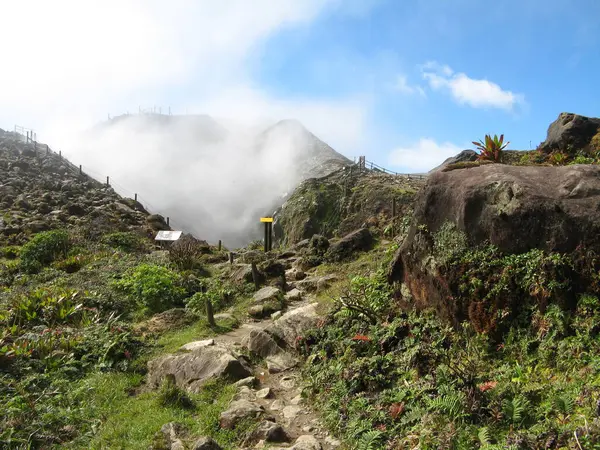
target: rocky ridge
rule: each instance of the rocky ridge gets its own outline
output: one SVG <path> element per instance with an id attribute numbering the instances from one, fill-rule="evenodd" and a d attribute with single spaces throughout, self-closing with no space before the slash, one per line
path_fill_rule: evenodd
<path id="1" fill-rule="evenodd" d="M 0 132 L 0 206 L 3 212 L 0 222 L 0 241 L 5 244 L 14 244 L 21 243 L 31 234 L 55 228 L 89 226 L 99 233 L 104 229 L 110 229 L 126 231 L 134 230 L 151 234 L 157 230 L 169 228 L 161 216 L 149 214 L 139 202 L 121 197 L 110 187 L 82 173 L 66 159 L 47 149 L 46 145 L 22 142 L 21 136 L 7 132 Z"/>

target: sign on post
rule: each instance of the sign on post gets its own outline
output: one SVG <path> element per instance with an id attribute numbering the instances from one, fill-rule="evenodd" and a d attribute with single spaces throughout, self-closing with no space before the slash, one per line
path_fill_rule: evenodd
<path id="1" fill-rule="evenodd" d="M 264 252 L 269 252 L 272 248 L 272 229 L 273 217 L 261 217 L 260 220 L 261 223 L 265 223 Z"/>
<path id="2" fill-rule="evenodd" d="M 180 237 L 182 233 L 182 231 L 181 231 L 160 230 L 157 234 L 155 238 L 156 241 L 177 241 Z"/>

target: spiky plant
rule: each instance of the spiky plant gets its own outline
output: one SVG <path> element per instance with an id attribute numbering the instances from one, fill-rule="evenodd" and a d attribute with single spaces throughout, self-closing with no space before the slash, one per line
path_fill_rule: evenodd
<path id="1" fill-rule="evenodd" d="M 504 143 L 504 135 L 502 134 L 499 138 L 496 134 L 492 139 L 491 135 L 485 135 L 485 141 L 481 140 L 478 142 L 472 142 L 480 152 L 478 159 L 481 160 L 487 160 L 495 162 L 500 162 L 502 157 L 502 153 L 504 149 L 508 146 L 509 142 Z"/>

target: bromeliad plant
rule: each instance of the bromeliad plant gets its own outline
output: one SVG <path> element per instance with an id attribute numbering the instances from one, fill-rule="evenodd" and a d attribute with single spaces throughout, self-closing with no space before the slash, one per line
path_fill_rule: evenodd
<path id="1" fill-rule="evenodd" d="M 499 138 L 496 134 L 492 139 L 491 135 L 485 135 L 485 142 L 481 140 L 478 142 L 472 142 L 480 152 L 478 159 L 481 160 L 486 160 L 496 162 L 500 162 L 502 157 L 502 153 L 504 149 L 508 146 L 509 142 L 504 143 L 504 136 L 502 133 Z"/>

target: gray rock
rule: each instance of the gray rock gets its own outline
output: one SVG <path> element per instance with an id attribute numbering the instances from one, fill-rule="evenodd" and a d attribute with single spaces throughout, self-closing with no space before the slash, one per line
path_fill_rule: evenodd
<path id="1" fill-rule="evenodd" d="M 261 289 L 253 295 L 253 301 L 258 304 L 263 303 L 267 301 L 275 301 L 279 302 L 281 297 L 281 291 L 273 286 L 268 286 Z"/>
<path id="2" fill-rule="evenodd" d="M 244 361 L 234 357 L 230 351 L 222 346 L 214 346 L 201 347 L 189 353 L 177 355 L 166 355 L 153 360 L 148 363 L 148 386 L 157 388 L 167 374 L 174 374 L 177 386 L 193 392 L 198 392 L 204 382 L 210 379 L 219 378 L 226 378 L 234 380 L 239 380 L 252 375 Z"/>
<path id="3" fill-rule="evenodd" d="M 241 400 L 236 400 L 231 403 L 226 411 L 222 412 L 220 416 L 220 428 L 232 429 L 242 420 L 249 418 L 256 418 L 264 413 L 264 408 L 256 403 L 245 399 L 239 399 Z"/>
<path id="4" fill-rule="evenodd" d="M 276 443 L 289 442 L 290 439 L 288 434 L 282 426 L 276 423 L 269 421 L 263 421 L 258 427 L 253 434 L 253 438 L 263 440 L 266 442 Z"/>
<path id="5" fill-rule="evenodd" d="M 302 335 L 308 330 L 315 327 L 319 317 L 316 310 L 318 303 L 312 303 L 308 305 L 288 311 L 266 328 L 265 331 L 276 337 L 279 340 L 285 342 L 290 348 L 295 348 L 297 338 Z"/>
<path id="6" fill-rule="evenodd" d="M 250 387 L 254 387 L 258 384 L 258 380 L 253 376 L 252 376 L 245 378 L 234 383 L 235 386 L 240 387 L 245 386 Z"/>
<path id="7" fill-rule="evenodd" d="M 269 373 L 273 374 L 282 372 L 290 369 L 298 365 L 298 360 L 288 353 L 284 352 L 276 355 L 270 356 L 266 358 L 267 368 Z"/>
<path id="8" fill-rule="evenodd" d="M 253 329 L 242 344 L 244 346 L 253 353 L 261 357 L 265 358 L 272 355 L 283 353 L 284 351 L 270 335 L 262 330 Z"/>
<path id="9" fill-rule="evenodd" d="M 452 157 L 448 158 L 441 164 L 430 171 L 430 173 L 440 170 L 451 164 L 455 164 L 461 162 L 465 162 L 474 161 L 478 159 L 478 153 L 473 150 L 468 149 L 462 151 L 456 155 Z"/>
<path id="10" fill-rule="evenodd" d="M 290 421 L 291 421 L 296 418 L 298 414 L 302 411 L 301 407 L 297 405 L 288 405 L 283 408 L 283 414 L 284 418 Z"/>
<path id="11" fill-rule="evenodd" d="M 222 447 L 217 444 L 212 438 L 207 436 L 203 436 L 196 440 L 193 446 L 193 450 L 222 450 Z"/>
<path id="12" fill-rule="evenodd" d="M 269 398 L 270 398 L 271 394 L 271 389 L 267 387 L 256 392 L 256 397 L 264 399 Z"/>
<path id="13" fill-rule="evenodd" d="M 188 343 L 179 348 L 181 349 L 179 350 L 186 351 L 194 351 L 201 348 L 214 345 L 215 344 L 214 339 L 208 339 L 206 340 L 196 341 Z"/>
<path id="14" fill-rule="evenodd" d="M 330 246 L 325 256 L 328 261 L 337 262 L 349 259 L 354 256 L 357 252 L 370 250 L 375 242 L 372 234 L 368 228 L 361 228 L 345 236 L 341 239 Z"/>
<path id="15" fill-rule="evenodd" d="M 302 300 L 302 293 L 299 289 L 295 288 L 285 294 L 285 300 L 288 302 L 298 301 Z"/>

